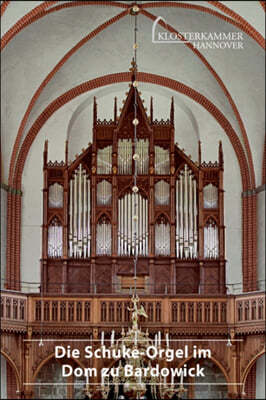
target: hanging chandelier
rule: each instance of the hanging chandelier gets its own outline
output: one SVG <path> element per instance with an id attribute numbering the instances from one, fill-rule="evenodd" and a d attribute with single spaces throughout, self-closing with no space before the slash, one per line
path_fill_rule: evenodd
<path id="1" fill-rule="evenodd" d="M 140 300 L 136 290 L 138 256 L 136 231 L 138 211 L 137 194 L 139 190 L 137 183 L 137 164 L 139 159 L 139 155 L 136 150 L 131 158 L 135 164 L 132 190 L 134 199 L 132 220 L 135 225 L 133 244 L 134 249 L 133 253 L 134 271 L 134 293 L 131 299 L 132 306 L 127 308 L 131 313 L 131 326 L 126 333 L 123 327 L 117 340 L 115 340 L 115 332 L 112 331 L 109 350 L 115 354 L 122 354 L 125 349 L 132 355 L 137 353 L 138 357 L 123 357 L 119 358 L 112 368 L 116 367 L 116 374 L 111 374 L 109 368 L 109 373 L 102 375 L 100 384 L 90 387 L 88 376 L 85 391 L 87 399 L 99 398 L 111 400 L 134 399 L 150 399 L 154 400 L 165 399 L 170 399 L 174 397 L 181 398 L 183 393 L 186 392 L 183 385 L 183 374 L 181 374 L 180 382 L 176 385 L 172 377 L 171 383 L 167 383 L 166 376 L 152 373 L 153 367 L 151 359 L 147 357 L 147 349 L 152 347 L 158 350 L 162 350 L 162 342 L 164 342 L 166 348 L 169 348 L 169 335 L 167 332 L 163 341 L 161 332 L 155 335 L 154 339 L 150 338 L 148 330 L 144 333 L 139 326 L 139 317 L 149 318 L 142 304 L 139 306 Z M 136 4 L 131 8 L 130 13 L 134 18 L 134 32 L 133 57 L 130 70 L 132 74 L 131 85 L 134 91 L 134 114 L 132 122 L 134 133 L 134 149 L 137 148 L 137 131 L 139 123 L 138 116 L 137 89 L 138 85 L 137 76 L 137 48 L 138 50 L 137 37 L 138 28 L 137 23 L 137 17 L 140 10 L 138 5 Z M 101 333 L 101 348 L 105 348 L 104 332 Z M 129 377 L 126 370 L 132 371 Z"/>
<path id="2" fill-rule="evenodd" d="M 132 307 L 127 307 L 131 314 L 131 326 L 126 333 L 123 328 L 117 340 L 114 337 L 114 331 L 112 332 L 109 350 L 111 354 L 121 354 L 126 353 L 130 355 L 129 357 L 120 358 L 112 369 L 117 371 L 115 374 L 108 373 L 102 376 L 101 383 L 94 387 L 90 387 L 88 376 L 85 390 L 86 398 L 89 399 L 98 398 L 114 400 L 131 399 L 150 399 L 154 400 L 165 399 L 170 399 L 174 397 L 181 398 L 183 393 L 186 392 L 183 385 L 183 374 L 181 374 L 180 383 L 176 384 L 172 378 L 171 383 L 167 382 L 166 377 L 151 371 L 156 369 L 152 364 L 151 359 L 147 357 L 148 352 L 148 348 L 155 348 L 157 353 L 162 349 L 162 342 L 165 343 L 166 348 L 169 348 L 169 336 L 167 333 L 163 341 L 161 337 L 161 332 L 155 335 L 154 339 L 150 338 L 148 330 L 144 333 L 139 326 L 139 317 L 148 318 L 143 305 L 138 306 L 140 299 L 136 294 L 131 297 Z M 101 335 L 101 347 L 106 347 L 104 339 L 104 334 Z"/>

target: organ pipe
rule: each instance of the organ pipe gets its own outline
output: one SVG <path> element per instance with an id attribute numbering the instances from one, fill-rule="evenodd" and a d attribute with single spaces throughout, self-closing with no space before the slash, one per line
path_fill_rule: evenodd
<path id="1" fill-rule="evenodd" d="M 121 256 L 130 256 L 134 255 L 134 250 L 136 249 L 136 255 L 147 256 L 148 254 L 148 200 L 143 197 L 140 193 L 128 193 L 118 200 L 118 255 Z"/>
<path id="2" fill-rule="evenodd" d="M 218 232 L 218 228 L 214 220 L 210 219 L 204 228 L 204 257 L 208 259 L 216 259 L 219 255 L 219 245 Z"/>
<path id="3" fill-rule="evenodd" d="M 197 214 L 197 190 L 196 181 L 192 172 L 186 164 L 180 173 L 176 182 L 176 256 L 181 259 L 196 258 L 197 256 L 198 239 Z"/>
<path id="4" fill-rule="evenodd" d="M 104 217 L 98 222 L 96 230 L 96 254 L 100 256 L 103 255 L 111 255 L 112 239 L 111 234 L 112 236 L 112 228 L 110 222 Z"/>
<path id="5" fill-rule="evenodd" d="M 218 190 L 216 186 L 210 183 L 206 186 L 205 186 L 203 191 L 204 195 L 204 208 L 217 208 L 218 206 Z"/>
<path id="6" fill-rule="evenodd" d="M 48 231 L 48 257 L 50 257 L 57 258 L 62 256 L 63 237 L 63 233 L 62 226 L 57 220 L 55 217 L 49 226 Z"/>
<path id="7" fill-rule="evenodd" d="M 90 240 L 91 242 L 90 233 L 90 181 L 85 169 L 83 169 L 81 163 L 78 168 L 74 172 L 73 177 L 70 181 L 70 189 L 69 212 L 69 240 L 68 238 L 69 246 L 69 256 L 76 258 L 86 258 L 90 256 Z"/>
<path id="8" fill-rule="evenodd" d="M 169 256 L 170 254 L 170 224 L 162 219 L 160 222 L 155 224 L 155 255 Z"/>
<path id="9" fill-rule="evenodd" d="M 111 174 L 112 170 L 112 146 L 110 145 L 111 146 L 107 146 L 102 149 L 98 149 L 97 156 L 97 173 L 100 174 Z"/>
<path id="10" fill-rule="evenodd" d="M 118 173 L 124 175 L 128 175 L 132 173 L 132 143 L 131 139 L 119 139 L 118 142 Z"/>
<path id="11" fill-rule="evenodd" d="M 159 175 L 168 175 L 170 172 L 170 159 L 169 150 L 167 149 L 165 149 L 159 146 L 155 146 L 155 173 Z"/>

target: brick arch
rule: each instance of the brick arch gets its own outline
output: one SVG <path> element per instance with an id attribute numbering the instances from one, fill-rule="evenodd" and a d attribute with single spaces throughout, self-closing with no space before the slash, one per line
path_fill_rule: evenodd
<path id="1" fill-rule="evenodd" d="M 88 91 L 107 85 L 123 82 L 127 82 L 131 80 L 131 74 L 127 72 L 121 72 L 100 77 L 83 83 L 71 89 L 59 97 L 49 104 L 36 120 L 30 129 L 24 140 L 18 155 L 15 169 L 14 178 L 12 182 L 13 187 L 19 190 L 21 189 L 21 180 L 25 162 L 30 148 L 35 138 L 42 127 L 46 122 L 58 109 L 76 97 Z M 203 106 L 216 120 L 226 133 L 235 151 L 239 163 L 242 180 L 243 191 L 251 189 L 248 171 L 248 165 L 242 145 L 236 133 L 229 122 L 219 109 L 203 95 L 181 82 L 154 74 L 138 72 L 138 80 L 144 82 L 166 87 L 185 95 Z"/>
<path id="2" fill-rule="evenodd" d="M 230 379 L 228 373 L 227 374 L 225 367 L 220 363 L 222 362 L 218 361 L 215 357 L 211 356 L 212 357 L 208 358 L 210 360 L 220 369 L 224 376 L 227 384 L 230 383 Z M 178 366 L 178 368 L 180 368 L 185 364 L 189 362 L 189 361 L 193 359 L 193 360 L 197 360 L 192 357 L 192 355 L 186 359 L 181 362 Z"/>
<path id="3" fill-rule="evenodd" d="M 3 35 L 1 42 L 1 50 L 3 50 L 10 41 L 22 30 L 36 20 L 36 19 L 40 13 L 41 16 L 45 15 L 44 11 L 50 6 L 52 6 L 59 1 L 58 0 L 54 1 L 45 1 L 41 4 L 30 11 L 21 18 Z M 128 6 L 122 3 L 113 2 L 109 1 L 94 1 L 96 2 L 90 1 L 91 5 L 107 5 L 125 8 L 128 8 Z M 84 3 L 83 1 L 79 3 Z M 83 5 L 85 4 L 80 4 Z"/>
<path id="4" fill-rule="evenodd" d="M 11 1 L 6 1 L 8 0 L 4 1 L 3 2 L 1 5 L 1 17 L 2 17 L 6 10 L 10 2 Z"/>
<path id="5" fill-rule="evenodd" d="M 207 2 L 211 4 L 215 7 L 219 9 L 233 18 L 248 29 L 250 33 L 250 36 L 254 38 L 261 47 L 265 49 L 265 40 L 261 34 L 250 24 L 242 17 L 237 13 L 219 1 L 208 0 L 210 1 Z"/>
<path id="6" fill-rule="evenodd" d="M 207 60 L 202 54 L 199 50 L 195 49 L 191 43 L 184 43 L 194 54 L 196 54 L 203 63 L 214 77 L 217 82 L 221 88 L 229 102 L 230 105 L 234 113 L 240 128 L 243 138 L 244 143 L 246 150 L 249 163 L 250 175 L 251 182 L 252 188 L 256 188 L 255 178 L 255 174 L 252 154 L 250 149 L 248 137 L 246 132 L 245 127 L 237 107 L 230 93 L 227 89 L 224 83 L 220 77 Z M 178 35 L 183 36 L 177 31 L 171 26 L 168 24 L 166 28 L 162 20 L 158 23 L 170 32 L 180 34 Z M 156 20 L 156 16 L 144 10 L 143 9 L 142 14 L 154 21 Z M 174 3 L 170 6 L 175 7 L 175 3 Z"/>
<path id="7" fill-rule="evenodd" d="M 265 0 L 261 1 L 259 1 L 260 4 L 264 10 L 265 11 L 266 11 L 266 7 Z"/>
<path id="8" fill-rule="evenodd" d="M 12 185 L 12 180 L 15 164 L 17 154 L 19 150 L 20 141 L 21 141 L 26 123 L 31 112 L 35 104 L 41 93 L 54 76 L 58 71 L 76 51 L 82 47 L 86 43 L 109 26 L 115 23 L 128 14 L 128 10 L 126 10 L 113 17 L 109 20 L 98 26 L 98 27 L 83 38 L 71 49 L 67 52 L 63 58 L 58 62 L 43 81 L 37 90 L 34 94 L 29 104 L 21 122 L 16 138 L 15 143 L 13 147 L 10 164 L 8 181 L 9 185 Z"/>
<path id="9" fill-rule="evenodd" d="M 241 382 L 243 385 L 244 388 L 245 386 L 246 380 L 249 373 L 251 369 L 256 362 L 258 358 L 265 354 L 266 350 L 265 348 L 262 350 L 252 358 L 246 367 L 241 377 Z"/>
<path id="10" fill-rule="evenodd" d="M 10 357 L 10 356 L 1 349 L 0 354 L 4 357 L 6 361 L 10 366 L 15 374 L 17 386 L 17 391 L 20 391 L 21 393 L 22 387 L 22 382 L 21 382 L 18 369 L 15 363 Z"/>
<path id="11" fill-rule="evenodd" d="M 68 52 L 66 54 L 52 70 L 39 87 L 32 98 L 20 125 L 19 129 L 12 152 L 9 174 L 9 186 L 11 183 L 16 157 L 25 126 L 30 113 L 33 108 L 35 103 L 43 89 L 67 60 L 84 44 L 89 40 L 94 37 L 108 26 L 119 20 L 119 19 L 128 14 L 129 9 L 126 10 L 102 24 L 79 42 Z M 238 122 L 243 138 L 248 157 L 252 188 L 255 188 L 255 174 L 253 160 L 246 131 L 242 120 L 238 110 L 229 92 L 225 86 L 222 80 L 203 55 L 189 43 L 185 43 L 200 59 L 214 77 L 226 96 L 232 108 Z M 207 12 L 204 7 L 187 5 L 187 4 L 170 3 L 172 7 L 183 6 L 186 8 L 195 8 L 201 11 Z M 35 18 L 39 18 L 42 13 L 49 13 L 69 5 L 64 4 L 49 9 L 34 17 Z M 155 21 L 156 17 L 143 9 L 142 14 Z M 157 2 L 156 6 L 169 4 L 166 2 Z M 170 25 L 167 29 L 171 32 L 177 32 Z M 144 6 L 154 6 L 154 3 L 149 3 Z M 224 17 L 224 19 L 229 23 L 228 18 Z M 77 1 L 73 6 L 79 5 Z M 99 2 L 90 2 L 94 4 Z"/>
<path id="12" fill-rule="evenodd" d="M 86 92 L 103 86 L 121 82 L 127 82 L 131 80 L 131 74 L 126 72 L 107 75 L 87 82 L 73 88 L 56 99 L 41 113 L 29 131 L 22 145 L 17 161 L 14 179 L 12 183 L 14 188 L 20 190 L 23 170 L 27 155 L 34 140 L 43 125 L 51 116 L 55 112 L 61 107 L 74 98 Z M 242 181 L 243 190 L 248 190 L 250 186 L 247 161 L 240 141 L 232 127 L 226 118 L 217 107 L 210 102 L 207 98 L 191 88 L 175 80 L 153 74 L 143 73 L 138 73 L 138 81 L 160 85 L 184 94 L 203 106 L 216 120 L 221 126 L 227 134 L 236 154 L 239 163 Z M 8 193 L 8 212 L 7 235 L 8 240 L 7 253 L 7 288 L 19 290 L 20 286 L 20 248 L 21 242 L 20 237 L 21 215 L 21 196 Z M 251 252 L 256 249 L 253 244 L 254 240 L 254 232 L 249 229 L 256 219 L 256 203 L 252 197 L 244 197 L 242 206 L 243 214 L 243 242 L 242 240 L 243 274 L 244 290 L 255 290 L 256 272 L 256 255 Z M 247 212 L 251 207 L 252 212 L 252 216 Z"/>
<path id="13" fill-rule="evenodd" d="M 243 18 L 233 11 L 217 1 L 209 1 L 209 3 L 218 3 L 213 5 L 221 10 L 235 19 L 230 18 L 214 10 L 202 6 L 186 3 L 156 2 L 147 3 L 139 6 L 143 9 L 154 7 L 177 7 L 200 10 L 222 19 L 236 26 L 255 40 L 261 47 L 265 49 L 265 43 L 264 39 L 255 28 L 251 25 Z M 1 50 L 5 47 L 13 37 L 28 25 L 45 15 L 48 7 L 58 2 L 58 0 L 54 1 L 46 1 L 33 9 L 13 25 L 3 37 L 1 44 Z M 47 13 L 55 11 L 64 8 L 81 5 L 82 6 L 90 4 L 93 5 L 106 5 L 124 8 L 130 8 L 130 6 L 123 3 L 107 1 L 98 1 L 94 2 L 92 1 L 77 1 L 62 4 L 58 6 L 50 8 Z"/>

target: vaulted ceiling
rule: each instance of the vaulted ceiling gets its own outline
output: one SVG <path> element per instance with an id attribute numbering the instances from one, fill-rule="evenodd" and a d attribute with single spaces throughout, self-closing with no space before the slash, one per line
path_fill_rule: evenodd
<path id="1" fill-rule="evenodd" d="M 97 96 L 100 117 L 112 118 L 112 99 L 116 95 L 121 104 L 127 90 L 129 77 L 124 73 L 128 72 L 133 52 L 134 17 L 129 12 L 131 6 L 129 2 L 103 1 L 5 1 L 1 3 L 2 35 L 2 115 L 1 127 L 2 139 L 2 182 L 20 187 L 22 167 L 33 150 L 39 133 L 46 137 L 53 137 L 57 145 L 51 148 L 51 158 L 63 158 L 63 142 L 68 138 L 70 145 L 70 159 L 90 142 L 93 96 Z M 237 161 L 244 191 L 261 185 L 264 142 L 264 33 L 265 3 L 258 1 L 208 1 L 156 2 L 138 1 L 141 11 L 138 17 L 138 65 L 140 88 L 147 105 L 152 94 L 155 99 L 155 115 L 159 118 L 168 116 L 171 96 L 175 96 L 176 112 L 176 140 L 196 158 L 198 138 L 210 143 L 218 138 L 228 142 L 232 148 L 232 154 Z M 157 16 L 162 16 L 167 22 L 169 31 L 188 32 L 240 32 L 243 36 L 243 49 L 201 49 L 197 51 L 187 44 L 152 44 L 152 25 Z M 205 158 L 217 158 L 207 152 Z"/>

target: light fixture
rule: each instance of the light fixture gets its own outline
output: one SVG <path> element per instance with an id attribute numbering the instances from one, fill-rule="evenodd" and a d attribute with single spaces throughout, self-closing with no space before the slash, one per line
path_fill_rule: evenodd
<path id="1" fill-rule="evenodd" d="M 140 158 L 139 154 L 136 154 L 136 152 L 133 156 L 133 160 L 136 161 L 138 161 Z"/>
<path id="2" fill-rule="evenodd" d="M 132 120 L 133 125 L 137 126 L 139 124 L 139 120 L 136 118 L 134 118 L 133 122 Z"/>
<path id="3" fill-rule="evenodd" d="M 229 347 L 233 346 L 232 345 L 230 334 L 228 334 L 228 338 L 226 346 Z"/>
<path id="4" fill-rule="evenodd" d="M 139 189 L 136 185 L 132 187 L 132 190 L 135 194 L 136 193 L 140 190 Z"/>

